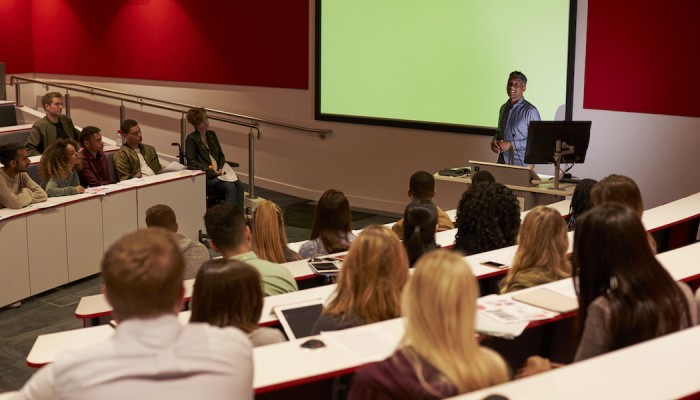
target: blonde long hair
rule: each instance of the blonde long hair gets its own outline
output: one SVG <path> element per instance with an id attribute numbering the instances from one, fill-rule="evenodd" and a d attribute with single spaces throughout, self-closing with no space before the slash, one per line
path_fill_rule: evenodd
<path id="1" fill-rule="evenodd" d="M 285 257 L 285 250 L 288 244 L 284 228 L 283 211 L 274 203 L 265 199 L 256 209 L 254 213 L 252 237 L 253 237 L 253 250 L 259 258 L 277 263 L 283 263 L 287 261 Z"/>
<path id="2" fill-rule="evenodd" d="M 497 353 L 478 344 L 475 334 L 476 300 L 478 295 L 478 286 L 469 266 L 465 260 L 456 253 L 438 249 L 431 252 L 419 259 L 415 266 L 415 271 L 404 291 L 402 298 L 402 309 L 406 319 L 406 330 L 401 345 L 422 385 L 427 391 L 439 395 L 425 380 L 418 355 L 423 358 L 442 373 L 460 392 L 464 393 L 504 382 L 509 379 L 508 370 L 504 361 Z"/>
<path id="3" fill-rule="evenodd" d="M 561 279 L 570 277 L 572 269 L 571 264 L 566 254 L 569 244 L 566 224 L 560 213 L 551 207 L 537 206 L 528 212 L 521 226 L 518 239 L 519 246 L 514 258 L 513 264 L 504 281 L 502 293 L 508 292 L 510 285 L 517 274 L 526 270 L 539 270 L 544 276 L 553 275 Z"/>
<path id="4" fill-rule="evenodd" d="M 408 279 L 409 273 L 408 257 L 403 246 L 395 234 L 388 228 L 376 225 L 372 225 L 364 229 L 352 244 L 339 274 L 337 287 L 332 300 L 325 308 L 322 313 L 330 315 L 349 315 L 353 314 L 359 317 L 366 323 L 371 323 L 398 317 L 400 316 L 401 292 Z"/>

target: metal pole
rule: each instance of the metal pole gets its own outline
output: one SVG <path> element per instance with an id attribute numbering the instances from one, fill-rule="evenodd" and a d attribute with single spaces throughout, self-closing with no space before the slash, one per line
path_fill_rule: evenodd
<path id="1" fill-rule="evenodd" d="M 21 93 L 20 87 L 20 83 L 18 81 L 16 82 L 15 83 L 15 91 L 16 105 L 17 107 L 21 107 L 22 106 L 21 101 L 21 97 L 20 93 Z"/>
<path id="2" fill-rule="evenodd" d="M 5 84 L 6 81 L 5 64 L 4 62 L 0 62 L 0 78 L 2 82 L 2 84 L 0 87 L 0 100 L 6 100 L 7 96 Z"/>
<path id="3" fill-rule="evenodd" d="M 120 124 L 118 125 L 122 126 L 121 125 L 124 121 L 126 118 L 125 113 L 125 107 L 123 103 L 122 102 L 119 108 L 120 112 Z M 124 134 L 126 133 L 121 133 Z"/>
<path id="4" fill-rule="evenodd" d="M 249 199 L 255 199 L 256 197 L 254 191 L 254 147 L 255 135 L 251 126 L 249 133 L 249 186 L 248 190 L 249 194 Z"/>
<path id="5" fill-rule="evenodd" d="M 70 118 L 70 109 L 71 111 L 70 104 L 70 94 L 68 93 L 66 93 L 64 97 L 65 115 Z"/>
<path id="6" fill-rule="evenodd" d="M 186 139 L 187 121 L 185 115 L 186 114 L 182 114 L 181 120 L 180 133 L 181 152 L 180 159 L 180 163 L 184 163 L 184 159 L 183 155 L 186 154 L 186 147 L 185 149 L 186 143 Z"/>

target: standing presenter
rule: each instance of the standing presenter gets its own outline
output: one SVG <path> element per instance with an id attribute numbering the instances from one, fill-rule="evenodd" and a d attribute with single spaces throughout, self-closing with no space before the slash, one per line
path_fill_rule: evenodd
<path id="1" fill-rule="evenodd" d="M 523 97 L 526 88 L 527 78 L 521 71 L 515 71 L 509 74 L 507 86 L 508 101 L 500 107 L 497 132 L 491 142 L 491 148 L 493 152 L 498 154 L 498 163 L 520 166 L 524 166 L 525 151 L 527 143 L 529 125 L 531 121 L 540 121 L 539 111 Z"/>

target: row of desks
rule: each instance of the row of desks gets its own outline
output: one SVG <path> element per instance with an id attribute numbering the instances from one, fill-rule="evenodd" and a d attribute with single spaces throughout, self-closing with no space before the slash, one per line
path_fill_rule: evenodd
<path id="1" fill-rule="evenodd" d="M 99 318 L 111 315 L 111 308 L 103 294 L 82 297 L 75 312 L 76 317 L 83 320 L 84 326 L 98 324 Z M 486 278 L 503 274 L 505 270 L 500 270 L 480 265 L 479 262 L 489 260 L 493 252 L 502 259 L 504 253 L 513 256 L 517 247 L 508 248 L 499 251 L 484 253 L 480 258 L 469 257 L 473 260 L 472 264 L 476 266 L 475 274 L 479 277 Z M 295 280 L 301 281 L 317 277 L 308 266 L 308 258 L 283 264 L 291 273 Z M 307 298 L 305 294 L 300 294 L 308 291 L 309 289 L 298 292 L 265 298 L 267 303 L 272 301 L 276 306 L 291 303 L 276 303 L 278 297 L 282 299 L 300 297 L 296 302 L 316 299 L 316 297 Z M 437 233 L 436 239 L 442 247 L 452 247 L 456 229 Z M 568 214 L 570 200 L 565 200 L 550 205 L 564 215 Z M 194 280 L 185 280 L 185 297 L 188 301 L 191 296 Z M 454 220 L 457 210 L 451 210 L 446 213 Z M 290 247 L 298 249 L 305 241 L 291 244 Z M 265 311 L 261 323 L 265 324 Z M 528 211 L 522 213 L 524 216 Z M 391 227 L 391 223 L 386 227 Z M 338 253 L 341 255 L 346 253 Z"/>
<path id="2" fill-rule="evenodd" d="M 198 171 L 182 171 L 131 180 L 92 189 L 81 195 L 50 198 L 45 202 L 34 204 L 18 210 L 0 208 L 0 250 L 3 260 L 0 264 L 0 307 L 99 272 L 99 266 L 105 250 L 121 236 L 145 226 L 145 211 L 154 204 L 169 204 L 178 216 L 180 232 L 190 237 L 197 237 L 199 230 L 203 229 L 203 216 L 205 212 L 205 173 Z"/>
<path id="3" fill-rule="evenodd" d="M 363 326 L 344 331 L 346 334 L 379 336 L 391 338 L 370 357 L 360 357 L 354 353 L 347 351 L 345 346 L 337 345 L 335 341 L 325 338 L 323 333 L 320 338 L 326 342 L 326 348 L 312 351 L 298 347 L 303 339 L 255 348 L 254 353 L 254 366 L 255 370 L 254 387 L 257 393 L 285 388 L 349 373 L 371 360 L 383 358 L 392 351 L 403 333 L 403 323 L 401 318 Z M 27 358 L 28 365 L 38 367 L 54 360 L 57 354 L 67 349 L 79 349 L 104 340 L 112 336 L 113 328 L 108 325 L 100 326 L 40 336 Z M 694 261 L 700 258 L 700 242 L 658 255 L 659 260 L 675 279 L 688 282 L 700 279 L 700 266 Z M 530 324 L 529 329 L 569 318 L 576 313 L 568 313 L 545 320 L 537 321 Z M 305 291 L 314 296 L 327 296 L 332 288 L 318 288 L 316 293 Z M 541 286 L 503 295 L 504 299 L 531 290 L 538 290 L 547 285 Z M 289 368 L 289 364 L 279 360 L 294 360 L 296 368 Z M 269 314 L 269 303 L 263 314 Z M 548 285 L 560 285 L 563 281 L 559 281 Z M 184 315 L 182 319 L 184 324 L 186 320 Z M 648 362 L 654 362 L 652 357 Z"/>
<path id="4" fill-rule="evenodd" d="M 700 193 L 686 197 L 646 211 L 643 216 L 643 222 L 648 231 L 653 232 L 669 229 L 678 224 L 693 223 L 697 224 L 700 214 Z M 507 273 L 507 269 L 498 269 L 481 265 L 485 261 L 495 261 L 508 264 L 517 250 L 517 245 L 468 257 L 468 261 L 472 267 L 476 276 L 480 279 L 496 277 Z M 89 325 L 88 320 L 110 315 L 111 309 L 103 295 L 95 295 L 82 298 L 76 310 L 76 317 L 84 320 L 84 325 Z M 315 278 L 316 276 L 308 265 L 308 260 L 300 260 L 283 264 L 288 268 L 297 281 Z M 443 247 L 449 247 L 453 246 L 456 229 L 436 233 L 436 241 Z M 568 214 L 570 200 L 566 200 L 548 205 L 564 215 Z M 193 280 L 185 281 L 186 299 L 191 296 Z M 573 251 L 573 232 L 569 232 L 569 252 Z M 447 211 L 451 218 L 455 218 L 456 210 Z M 523 211 L 520 215 L 522 219 L 530 211 Z M 303 295 L 291 294 L 290 298 Z M 297 301 L 312 300 L 305 298 Z"/>

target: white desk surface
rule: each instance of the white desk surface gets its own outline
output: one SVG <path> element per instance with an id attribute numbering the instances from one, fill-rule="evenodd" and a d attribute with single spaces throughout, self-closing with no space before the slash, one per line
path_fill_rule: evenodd
<path id="1" fill-rule="evenodd" d="M 566 197 L 572 196 L 575 188 L 576 184 L 564 183 L 560 183 L 560 190 L 553 190 L 553 181 L 550 183 L 544 183 L 537 185 L 527 186 L 503 185 L 512 190 L 515 190 L 559 196 Z M 435 172 L 434 177 L 436 180 L 460 183 L 466 185 L 471 185 L 471 179 L 469 175 L 465 175 L 457 177 L 443 176 Z"/>
<path id="2" fill-rule="evenodd" d="M 104 294 L 98 294 L 96 295 L 86 296 L 82 297 L 76 309 L 75 314 L 78 319 L 85 319 L 94 318 L 112 314 L 112 308 L 109 304 Z M 185 288 L 184 297 L 187 301 L 191 298 L 194 284 L 194 279 L 188 279 L 183 282 L 184 290 Z"/>
<path id="3" fill-rule="evenodd" d="M 569 399 L 625 399 L 650 400 L 680 398 L 700 392 L 700 382 L 697 378 L 697 367 L 700 356 L 700 325 L 679 332 L 632 346 L 537 375 L 458 396 L 454 399 L 471 400 L 483 399 L 488 396 L 497 394 L 513 400 L 525 399 L 552 400 Z"/>
<path id="4" fill-rule="evenodd" d="M 700 216 L 700 192 L 648 210 L 644 211 L 642 218 L 643 223 L 647 230 L 652 232 Z"/>

